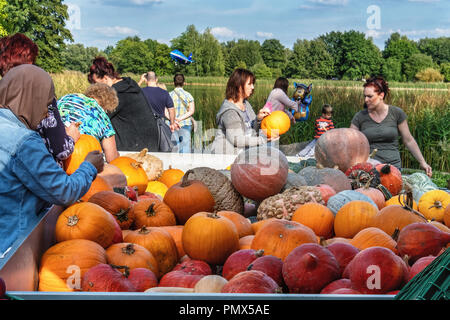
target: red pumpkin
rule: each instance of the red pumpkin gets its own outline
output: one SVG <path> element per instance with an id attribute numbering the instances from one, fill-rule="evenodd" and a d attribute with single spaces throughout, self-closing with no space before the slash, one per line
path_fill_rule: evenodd
<path id="1" fill-rule="evenodd" d="M 334 291 L 338 290 L 339 289 L 346 288 L 350 289 L 351 287 L 351 281 L 348 279 L 343 278 L 334 281 L 325 286 L 320 292 L 320 294 L 330 294 Z"/>
<path id="2" fill-rule="evenodd" d="M 116 268 L 108 264 L 100 264 L 89 269 L 84 275 L 82 279 L 81 284 L 82 291 L 97 292 L 135 292 L 136 288 L 132 284 L 127 278 L 127 275 L 120 271 Z"/>
<path id="3" fill-rule="evenodd" d="M 450 242 L 450 233 L 444 232 L 430 223 L 413 223 L 408 225 L 401 230 L 398 236 L 397 245 L 398 252 L 401 257 L 408 255 L 408 262 L 413 263 L 422 257 L 430 255 L 436 256 L 441 250 L 444 247 Z"/>
<path id="4" fill-rule="evenodd" d="M 270 147 L 252 147 L 239 154 L 232 165 L 230 170 L 232 183 L 236 190 L 243 196 L 253 200 L 261 201 L 280 192 L 287 180 L 288 172 L 289 168 L 286 156 L 280 150 Z"/>
<path id="5" fill-rule="evenodd" d="M 279 293 L 281 290 L 276 282 L 270 277 L 263 272 L 255 270 L 248 271 L 244 271 L 239 273 L 226 283 L 221 292 L 224 293 L 266 293 L 270 294 Z"/>
<path id="6" fill-rule="evenodd" d="M 148 289 L 154 287 L 158 286 L 158 281 L 157 277 L 154 272 L 146 268 L 135 268 L 129 271 L 128 279 L 135 288 L 137 292 L 143 292 Z"/>
<path id="7" fill-rule="evenodd" d="M 282 274 L 282 270 L 283 262 L 280 258 L 270 255 L 265 255 L 255 259 L 247 268 L 249 270 L 255 270 L 262 271 L 270 277 L 281 287 L 282 287 L 284 283 Z"/>
<path id="8" fill-rule="evenodd" d="M 197 282 L 204 277 L 213 273 L 209 265 L 205 261 L 188 259 L 181 263 L 176 265 L 173 270 L 164 275 L 161 279 L 159 283 L 159 287 L 175 287 L 194 288 Z"/>
<path id="9" fill-rule="evenodd" d="M 347 128 L 338 128 L 336 129 L 330 130 L 321 135 L 316 144 L 315 149 L 315 158 L 319 164 L 325 167 L 334 168 L 336 165 L 341 171 L 345 172 L 352 166 L 358 163 L 366 162 L 369 157 L 370 150 L 369 143 L 365 135 L 358 130 Z"/>
<path id="10" fill-rule="evenodd" d="M 392 196 L 398 195 L 402 189 L 403 185 L 403 182 L 400 170 L 393 166 L 389 164 L 380 164 L 375 167 L 380 174 L 380 180 L 382 185 L 388 189 Z"/>
<path id="11" fill-rule="evenodd" d="M 349 265 L 350 267 L 349 277 L 352 284 L 352 288 L 364 294 L 383 294 L 393 290 L 400 289 L 404 283 L 408 273 L 407 265 L 401 258 L 388 249 L 383 247 L 372 247 L 361 251 L 357 254 Z"/>
<path id="12" fill-rule="evenodd" d="M 335 257 L 328 249 L 317 244 L 306 243 L 296 247 L 286 258 L 283 265 L 282 272 L 284 281 L 289 289 L 290 293 L 318 293 L 327 285 L 340 277 L 339 265 Z"/>
<path id="13" fill-rule="evenodd" d="M 325 247 L 331 252 L 332 252 L 339 264 L 340 275 L 342 275 L 346 267 L 360 250 L 354 246 L 348 243 L 340 242 L 335 242 Z"/>
<path id="14" fill-rule="evenodd" d="M 229 280 L 239 273 L 246 270 L 249 265 L 256 259 L 264 254 L 263 250 L 245 249 L 236 251 L 229 256 L 226 260 L 223 266 L 222 275 L 225 279 Z"/>
<path id="15" fill-rule="evenodd" d="M 327 203 L 327 202 L 329 198 L 336 194 L 336 192 L 330 185 L 326 184 L 319 184 L 315 186 L 320 190 L 325 207 Z"/>
<path id="16" fill-rule="evenodd" d="M 429 255 L 431 256 L 422 257 L 417 260 L 409 269 L 408 278 L 409 281 L 424 269 L 432 262 L 433 262 L 436 257 L 437 256 Z"/>
<path id="17" fill-rule="evenodd" d="M 212 274 L 212 270 L 208 263 L 205 262 L 201 260 L 187 259 L 180 263 L 175 266 L 172 270 L 173 271 L 182 271 L 189 274 L 210 275 Z"/>
<path id="18" fill-rule="evenodd" d="M 342 288 L 335 290 L 329 293 L 332 294 L 346 294 L 357 295 L 361 294 L 360 292 L 351 288 Z"/>

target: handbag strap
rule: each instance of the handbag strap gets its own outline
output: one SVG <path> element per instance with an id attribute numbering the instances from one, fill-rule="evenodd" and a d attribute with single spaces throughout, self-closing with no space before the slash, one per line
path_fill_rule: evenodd
<path id="1" fill-rule="evenodd" d="M 162 116 L 156 113 L 151 103 L 144 94 L 142 91 L 142 94 L 148 106 L 152 112 L 153 116 L 156 118 L 160 118 L 164 119 L 168 121 L 170 121 L 170 119 L 169 119 L 165 116 L 166 115 Z"/>

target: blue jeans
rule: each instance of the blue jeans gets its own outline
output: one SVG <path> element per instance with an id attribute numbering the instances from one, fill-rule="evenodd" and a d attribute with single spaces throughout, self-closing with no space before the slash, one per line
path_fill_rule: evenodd
<path id="1" fill-rule="evenodd" d="M 181 127 L 178 131 L 174 131 L 172 140 L 174 140 L 176 145 L 178 146 L 178 152 L 181 153 L 191 153 L 191 137 L 192 125 L 186 125 Z"/>

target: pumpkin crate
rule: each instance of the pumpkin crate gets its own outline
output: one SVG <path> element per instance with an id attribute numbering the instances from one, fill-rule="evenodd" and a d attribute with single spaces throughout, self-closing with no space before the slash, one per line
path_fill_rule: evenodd
<path id="1" fill-rule="evenodd" d="M 450 248 L 447 248 L 446 250 L 423 270 L 418 274 L 395 296 L 395 300 L 450 300 Z"/>
<path id="2" fill-rule="evenodd" d="M 183 293 L 162 293 L 155 295 L 150 295 L 139 292 L 61 292 L 37 291 L 39 286 L 38 272 L 41 259 L 44 254 L 56 242 L 55 230 L 58 219 L 64 208 L 60 206 L 52 206 L 38 221 L 21 235 L 4 256 L 0 256 L 0 277 L 4 279 L 8 286 L 9 299 L 40 300 L 52 299 L 63 300 L 81 300 L 90 299 L 113 300 L 163 300 L 167 299 L 178 300 L 206 299 L 213 300 L 238 300 L 247 299 L 270 300 L 393 300 L 393 295 L 352 294 L 344 295 L 296 294 L 231 294 L 225 293 L 218 295 Z M 230 167 L 237 155 L 187 154 L 159 153 L 152 153 L 163 161 L 164 169 L 168 169 L 171 165 L 184 171 L 198 167 L 207 167 L 220 170 Z M 286 157 L 290 165 L 298 168 L 312 165 L 312 161 L 299 163 L 297 157 Z M 127 152 L 120 153 L 126 156 Z"/>

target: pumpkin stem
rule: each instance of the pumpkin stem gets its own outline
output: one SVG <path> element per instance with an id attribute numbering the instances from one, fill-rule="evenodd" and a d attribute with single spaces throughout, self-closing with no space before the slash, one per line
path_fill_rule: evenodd
<path id="1" fill-rule="evenodd" d="M 442 203 L 440 201 L 436 200 L 433 205 L 428 208 L 429 209 L 433 208 L 437 208 L 439 209 L 443 208 Z"/>
<path id="2" fill-rule="evenodd" d="M 121 222 L 126 221 L 128 221 L 128 213 L 131 207 L 130 207 L 126 209 L 121 208 L 118 212 L 113 215 Z"/>
<path id="3" fill-rule="evenodd" d="M 389 174 L 391 172 L 391 168 L 389 164 L 384 165 L 381 169 L 380 172 L 384 174 Z"/>
<path id="4" fill-rule="evenodd" d="M 181 180 L 181 185 L 179 186 L 184 187 L 186 187 L 190 185 L 191 183 L 189 179 L 188 179 L 190 174 L 194 171 L 191 169 L 190 169 L 186 171 Z"/>
<path id="5" fill-rule="evenodd" d="M 150 233 L 150 231 L 145 225 L 140 229 L 139 229 L 138 233 L 141 234 L 146 234 Z"/>
<path id="6" fill-rule="evenodd" d="M 124 254 L 131 255 L 135 253 L 134 245 L 135 244 L 131 243 L 122 248 L 122 251 Z"/>
<path id="7" fill-rule="evenodd" d="M 375 149 L 370 153 L 369 158 L 373 158 L 378 150 L 376 149 Z"/>
<path id="8" fill-rule="evenodd" d="M 217 212 L 211 212 L 213 213 L 209 213 L 206 215 L 210 218 L 217 219 L 221 217 L 222 216 L 217 215 Z"/>
<path id="9" fill-rule="evenodd" d="M 260 257 L 264 255 L 264 249 L 260 249 L 255 252 L 255 256 Z"/>
<path id="10" fill-rule="evenodd" d="M 143 162 L 139 161 L 135 161 L 137 162 L 132 162 L 131 165 L 134 169 L 138 169 L 142 167 Z"/>
<path id="11" fill-rule="evenodd" d="M 76 225 L 78 223 L 79 219 L 77 215 L 72 215 L 74 216 L 69 216 L 67 221 L 67 225 L 71 227 Z"/>
<path id="12" fill-rule="evenodd" d="M 124 269 L 126 270 L 122 273 L 127 279 L 129 275 L 129 270 L 130 268 L 128 266 L 124 265 L 125 266 L 120 266 L 112 264 L 110 264 L 111 267 L 115 269 Z"/>
<path id="13" fill-rule="evenodd" d="M 392 237 L 393 240 L 396 241 L 398 240 L 398 235 L 399 237 L 400 230 L 399 228 L 395 228 L 394 232 L 391 237 Z"/>
<path id="14" fill-rule="evenodd" d="M 402 190 L 399 195 L 399 202 L 402 207 L 407 210 L 418 216 L 424 220 L 427 221 L 427 219 L 419 212 L 413 209 L 413 198 L 412 191 L 410 188 L 406 188 L 406 190 Z"/>
<path id="15" fill-rule="evenodd" d="M 147 155 L 148 150 L 147 148 L 143 148 L 140 152 L 138 156 L 140 158 L 145 157 L 146 153 Z"/>
<path id="16" fill-rule="evenodd" d="M 156 203 L 152 202 L 146 211 L 145 211 L 147 216 L 149 217 L 151 216 L 155 216 L 156 212 L 154 208 L 155 204 Z"/>

